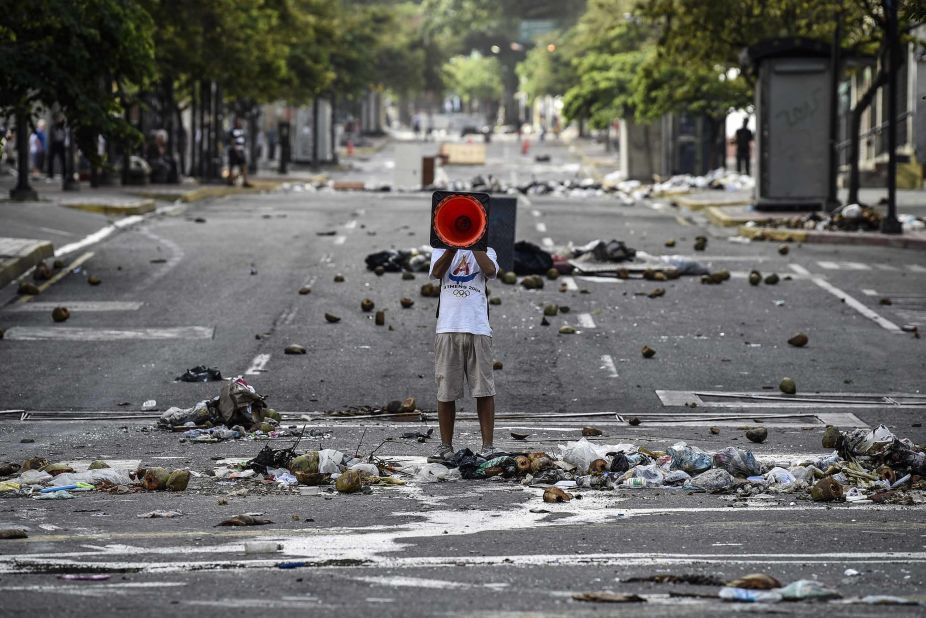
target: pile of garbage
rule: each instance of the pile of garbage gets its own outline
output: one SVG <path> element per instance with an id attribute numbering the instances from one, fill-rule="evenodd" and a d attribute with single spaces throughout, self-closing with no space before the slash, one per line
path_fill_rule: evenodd
<path id="1" fill-rule="evenodd" d="M 248 437 L 256 439 L 281 437 L 293 434 L 293 430 L 281 427 L 282 416 L 266 405 L 265 397 L 261 395 L 240 375 L 223 384 L 220 394 L 212 399 L 200 401 L 190 408 L 172 407 L 165 411 L 158 420 L 158 427 L 182 432 L 181 441 L 201 443 L 211 443 Z"/>
<path id="2" fill-rule="evenodd" d="M 876 208 L 853 203 L 842 206 L 831 213 L 816 212 L 785 218 L 778 218 L 761 221 L 750 221 L 746 226 L 753 227 L 823 231 L 872 232 L 880 231 L 883 215 Z M 919 231 L 926 230 L 926 219 L 909 214 L 897 215 L 905 232 Z"/>
<path id="3" fill-rule="evenodd" d="M 431 247 L 426 245 L 421 247 L 404 250 L 384 250 L 366 255 L 365 262 L 368 270 L 379 272 L 428 272 L 430 267 Z"/>
<path id="4" fill-rule="evenodd" d="M 8 477 L 0 481 L 0 496 L 11 496 L 30 497 L 37 500 L 51 500 L 72 499 L 81 492 L 98 491 L 121 494 L 137 491 L 185 491 L 193 473 L 185 468 L 172 470 L 161 467 L 140 468 L 134 471 L 113 468 L 103 460 L 93 461 L 86 470 L 76 470 L 73 465 L 65 462 L 52 463 L 41 457 L 26 459 L 22 464 L 0 463 L 0 477 Z"/>
<path id="5" fill-rule="evenodd" d="M 912 504 L 914 500 L 908 490 L 926 490 L 926 451 L 907 439 L 898 439 L 883 424 L 874 430 L 860 429 L 844 432 L 830 426 L 824 435 L 823 446 L 836 449 L 831 454 L 793 462 L 759 461 L 751 451 L 730 446 L 711 453 L 679 441 L 664 452 L 626 443 L 608 445 L 590 442 L 585 438 L 559 446 L 559 457 L 541 451 L 503 454 L 486 461 L 479 458 L 467 449 L 460 450 L 445 464 L 429 464 L 418 470 L 417 476 L 439 480 L 500 478 L 517 480 L 527 485 L 549 486 L 543 495 L 546 502 L 560 502 L 572 499 L 567 489 L 595 489 L 602 490 L 656 488 L 670 488 L 717 493 L 734 492 L 746 496 L 768 492 L 800 494 L 815 501 L 837 501 Z"/>

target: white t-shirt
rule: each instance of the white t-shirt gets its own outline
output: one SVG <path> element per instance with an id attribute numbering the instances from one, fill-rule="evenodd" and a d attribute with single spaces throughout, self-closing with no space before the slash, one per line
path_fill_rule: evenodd
<path id="1" fill-rule="evenodd" d="M 485 292 L 486 278 L 471 250 L 458 250 L 441 281 L 441 288 L 439 312 L 436 333 L 450 333 L 459 332 L 490 336 L 492 332 L 488 317 L 488 304 Z M 432 253 L 429 277 L 434 278 L 433 269 L 436 262 L 445 253 L 447 249 L 435 248 Z M 496 275 L 499 269 L 495 250 L 490 247 L 485 253 L 495 266 Z"/>

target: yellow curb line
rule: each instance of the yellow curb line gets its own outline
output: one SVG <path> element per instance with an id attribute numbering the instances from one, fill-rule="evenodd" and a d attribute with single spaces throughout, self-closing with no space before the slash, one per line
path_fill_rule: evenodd
<path id="1" fill-rule="evenodd" d="M 744 237 L 750 238 L 756 240 L 767 240 L 781 242 L 793 241 L 794 242 L 807 242 L 808 231 L 804 230 L 782 229 L 767 228 L 747 226 L 744 225 L 739 228 L 739 234 Z"/>
<path id="2" fill-rule="evenodd" d="M 719 208 L 749 205 L 753 201 L 749 198 L 736 199 L 723 201 L 716 201 L 692 198 L 683 196 L 674 198 L 674 202 L 679 206 L 687 208 L 694 211 L 698 211 L 714 207 Z"/>

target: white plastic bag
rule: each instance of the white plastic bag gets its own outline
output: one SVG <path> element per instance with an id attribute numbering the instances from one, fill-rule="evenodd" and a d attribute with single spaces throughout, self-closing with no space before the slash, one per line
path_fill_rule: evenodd
<path id="1" fill-rule="evenodd" d="M 441 464 L 433 463 L 428 463 L 420 467 L 415 475 L 416 480 L 424 482 L 434 482 L 450 480 L 454 478 L 453 472 L 457 472 L 456 476 L 459 477 L 459 472 L 456 468 L 452 470 Z"/>
<path id="2" fill-rule="evenodd" d="M 373 477 L 377 477 L 380 476 L 379 470 L 375 464 L 361 462 L 350 465 L 348 469 L 360 471 L 362 475 Z"/>
<path id="3" fill-rule="evenodd" d="M 592 444 L 583 437 L 579 440 L 575 442 L 568 442 L 565 446 L 558 445 L 563 460 L 568 463 L 576 466 L 577 470 L 584 474 L 593 460 L 600 458 L 598 452 Z"/>
<path id="4" fill-rule="evenodd" d="M 344 457 L 343 453 L 334 449 L 324 449 L 319 452 L 319 461 L 318 472 L 322 474 L 332 474 L 340 472 L 340 465 Z"/>

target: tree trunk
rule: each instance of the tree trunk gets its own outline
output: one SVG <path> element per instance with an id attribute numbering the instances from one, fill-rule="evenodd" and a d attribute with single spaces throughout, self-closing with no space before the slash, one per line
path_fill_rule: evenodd
<path id="1" fill-rule="evenodd" d="M 257 145 L 258 129 L 258 119 L 260 115 L 260 108 L 255 104 L 251 103 L 248 115 L 248 134 L 250 150 L 250 154 L 248 162 L 248 172 L 252 174 L 257 174 L 258 170 L 258 149 Z"/>
<path id="2" fill-rule="evenodd" d="M 319 164 L 318 132 L 319 126 L 319 116 L 318 99 L 313 97 L 312 108 L 312 144 L 311 159 L 313 168 L 317 168 Z"/>
<path id="3" fill-rule="evenodd" d="M 338 162 L 338 154 L 337 133 L 336 128 L 337 124 L 336 115 L 336 93 L 332 92 L 330 96 L 331 115 L 330 128 L 330 140 L 332 156 L 332 163 L 337 164 Z"/>
<path id="4" fill-rule="evenodd" d="M 17 185 L 10 192 L 10 199 L 17 201 L 34 201 L 38 199 L 38 195 L 29 182 L 30 165 L 29 138 L 29 127 L 30 113 L 24 109 L 18 109 L 16 113 L 16 138 L 17 160 Z"/>
<path id="5" fill-rule="evenodd" d="M 861 117 L 864 112 L 871 104 L 880 87 L 886 83 L 888 75 L 883 62 L 881 62 L 877 74 L 869 87 L 853 108 L 850 115 L 850 126 L 849 130 L 850 146 L 848 163 L 850 167 L 848 204 L 859 203 L 860 174 L 859 169 L 860 147 Z"/>

